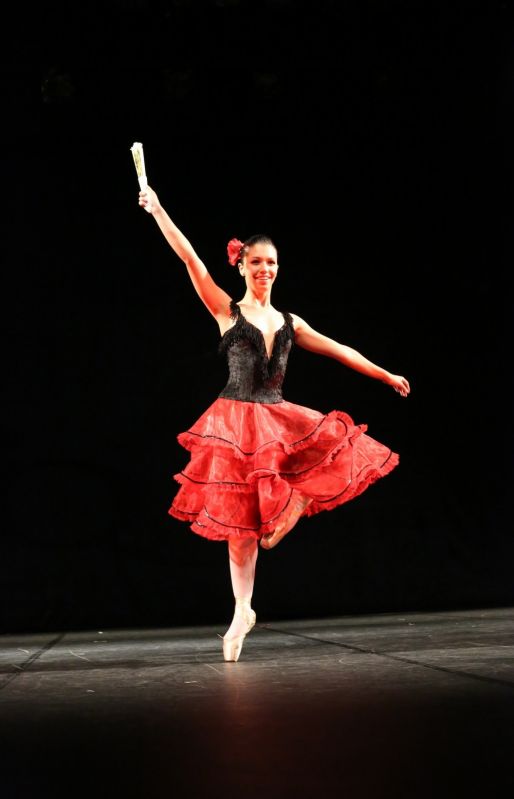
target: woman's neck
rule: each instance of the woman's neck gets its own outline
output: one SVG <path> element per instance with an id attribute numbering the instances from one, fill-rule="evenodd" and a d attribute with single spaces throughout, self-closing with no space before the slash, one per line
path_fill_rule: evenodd
<path id="1" fill-rule="evenodd" d="M 252 291 L 248 289 L 247 290 L 241 301 L 241 303 L 248 306 L 252 306 L 258 308 L 271 308 L 271 292 L 269 289 L 261 294 L 257 294 Z"/>

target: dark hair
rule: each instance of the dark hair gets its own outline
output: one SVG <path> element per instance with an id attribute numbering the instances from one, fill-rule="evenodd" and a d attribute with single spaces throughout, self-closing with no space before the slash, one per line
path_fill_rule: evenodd
<path id="1" fill-rule="evenodd" d="M 240 261 L 247 253 L 248 249 L 257 244 L 266 244 L 271 245 L 277 252 L 277 247 L 273 241 L 268 235 L 264 234 L 255 234 L 246 239 L 244 242 L 240 252 Z"/>

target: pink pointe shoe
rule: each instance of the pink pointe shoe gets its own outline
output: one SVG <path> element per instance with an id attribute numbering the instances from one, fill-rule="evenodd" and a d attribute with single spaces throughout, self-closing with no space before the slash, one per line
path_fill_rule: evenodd
<path id="1" fill-rule="evenodd" d="M 290 511 L 280 523 L 273 532 L 263 536 L 260 541 L 260 546 L 265 549 L 270 549 L 277 545 L 282 539 L 295 525 L 307 506 L 311 503 L 312 499 L 294 490 L 291 500 L 291 507 Z"/>
<path id="2" fill-rule="evenodd" d="M 245 637 L 249 633 L 256 623 L 256 615 L 250 604 L 250 599 L 244 598 L 236 597 L 236 603 L 235 614 L 244 620 L 246 628 L 242 634 L 228 638 L 220 636 L 223 641 L 223 650 L 224 660 L 228 662 L 237 662 L 241 653 Z"/>

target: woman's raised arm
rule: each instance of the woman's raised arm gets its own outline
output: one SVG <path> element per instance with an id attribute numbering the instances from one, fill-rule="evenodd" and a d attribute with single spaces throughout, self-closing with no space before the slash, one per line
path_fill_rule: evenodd
<path id="1" fill-rule="evenodd" d="M 177 255 L 185 264 L 194 287 L 198 295 L 212 315 L 216 318 L 227 315 L 231 297 L 214 282 L 205 265 L 199 257 L 189 241 L 171 219 L 168 214 L 162 206 L 156 193 L 149 185 L 146 190 L 139 192 L 139 205 L 153 216 L 168 243 Z"/>

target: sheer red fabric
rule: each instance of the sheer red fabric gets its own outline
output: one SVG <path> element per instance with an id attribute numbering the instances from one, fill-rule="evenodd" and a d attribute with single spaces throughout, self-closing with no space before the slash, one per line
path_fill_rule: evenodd
<path id="1" fill-rule="evenodd" d="M 294 488 L 313 499 L 303 514 L 309 516 L 345 503 L 362 493 L 368 486 L 394 469 L 399 464 L 399 455 L 366 434 L 367 424 L 356 425 L 347 413 L 335 410 L 327 414 L 286 401 L 268 404 L 218 398 L 187 431 L 178 435 L 177 440 L 191 455 L 183 471 L 173 477 L 181 485 L 169 510 L 170 515 L 189 523 L 192 531 L 211 540 L 225 540 L 235 537 L 259 538 L 273 531 L 287 509 Z"/>

